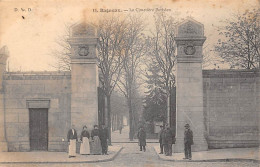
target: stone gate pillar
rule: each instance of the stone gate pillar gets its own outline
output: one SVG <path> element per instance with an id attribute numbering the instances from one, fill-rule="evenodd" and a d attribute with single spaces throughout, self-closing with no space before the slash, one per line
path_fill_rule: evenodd
<path id="1" fill-rule="evenodd" d="M 96 51 L 97 43 L 97 32 L 95 27 L 88 24 L 83 23 L 72 27 L 71 29 L 69 42 L 71 46 L 71 53 L 72 51 L 71 60 L 71 124 L 74 124 L 79 133 L 81 131 L 83 126 L 87 124 L 88 129 L 92 129 L 94 124 L 98 124 L 98 94 L 97 90 L 99 79 L 98 81 L 97 50 Z"/>
<path id="2" fill-rule="evenodd" d="M 177 82 L 176 99 L 177 103 L 176 124 L 176 142 L 174 152 L 184 152 L 184 126 L 187 122 L 193 132 L 194 145 L 192 147 L 192 151 L 202 151 L 208 149 L 207 143 L 204 136 L 205 129 L 203 111 L 203 89 L 202 66 L 202 48 L 203 44 L 206 39 L 204 36 L 204 26 L 196 21 L 192 19 L 188 19 L 182 23 L 178 26 L 177 35 L 175 38 L 177 45 Z"/>
<path id="3" fill-rule="evenodd" d="M 9 53 L 6 46 L 4 46 L 4 47 L 0 49 L 0 152 L 8 151 L 8 150 L 5 133 L 5 125 L 4 102 L 4 86 L 3 77 L 4 73 L 6 70 L 6 61 L 9 55 Z"/>

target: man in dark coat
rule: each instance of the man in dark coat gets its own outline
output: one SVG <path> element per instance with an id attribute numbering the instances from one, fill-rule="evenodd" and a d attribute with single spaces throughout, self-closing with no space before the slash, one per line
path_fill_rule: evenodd
<path id="1" fill-rule="evenodd" d="M 165 127 L 162 132 L 162 142 L 164 154 L 166 155 L 168 151 L 168 145 L 166 139 L 166 135 L 165 134 L 167 125 L 166 123 Z"/>
<path id="2" fill-rule="evenodd" d="M 120 124 L 119 129 L 120 135 L 122 132 L 123 127 L 122 124 Z"/>
<path id="3" fill-rule="evenodd" d="M 77 137 L 77 133 L 75 129 L 75 127 L 73 124 L 70 130 L 69 130 L 67 134 L 67 138 L 69 145 L 69 158 L 71 157 L 75 157 L 76 155 L 76 145 Z"/>
<path id="4" fill-rule="evenodd" d="M 187 124 L 185 125 L 184 140 L 184 144 L 185 158 L 182 159 L 187 159 L 191 160 L 192 156 L 191 151 L 191 145 L 193 145 L 193 133 L 191 129 L 190 131 L 190 127 L 189 124 Z"/>
<path id="5" fill-rule="evenodd" d="M 160 148 L 160 153 L 158 154 L 163 154 L 163 145 L 162 141 L 163 137 L 164 133 L 163 135 L 164 131 L 164 127 L 161 125 L 160 127 L 161 129 L 158 134 L 159 138 Z"/>
<path id="6" fill-rule="evenodd" d="M 108 130 L 105 126 L 104 123 L 101 127 L 100 132 L 100 138 L 102 150 L 102 155 L 107 155 L 108 153 L 107 154 L 108 150 L 108 140 L 107 142 L 108 138 Z"/>
<path id="7" fill-rule="evenodd" d="M 172 131 L 168 125 L 167 123 L 166 126 L 164 133 L 164 136 L 165 140 L 164 138 L 165 142 L 164 140 L 165 150 L 165 155 L 168 156 L 172 156 L 172 145 L 174 140 L 174 136 Z"/>
<path id="8" fill-rule="evenodd" d="M 139 140 L 140 151 L 144 150 L 145 153 L 146 150 L 146 146 L 145 148 L 146 144 L 146 133 L 143 127 L 141 126 L 138 132 L 137 136 Z"/>

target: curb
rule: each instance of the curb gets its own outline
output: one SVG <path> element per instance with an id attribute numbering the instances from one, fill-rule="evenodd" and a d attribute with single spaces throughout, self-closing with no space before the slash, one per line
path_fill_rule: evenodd
<path id="1" fill-rule="evenodd" d="M 117 141 L 119 142 L 111 142 L 114 143 L 140 143 L 137 141 L 131 141 L 133 142 L 129 141 L 123 142 Z M 151 142 L 145 142 L 148 143 L 158 143 L 160 142 L 155 142 L 149 141 Z"/>
<path id="2" fill-rule="evenodd" d="M 84 161 L 80 161 L 64 162 L 65 161 L 60 162 L 56 161 L 58 162 L 47 162 L 49 161 L 43 162 L 0 162 L 0 164 L 54 164 L 59 163 L 57 164 L 73 163 L 91 163 L 104 162 L 113 161 L 119 154 L 123 149 L 125 147 L 121 147 L 113 157 L 106 159 L 100 160 Z"/>
<path id="3" fill-rule="evenodd" d="M 108 161 L 113 161 L 119 154 L 123 149 L 125 147 L 121 147 L 119 151 L 111 158 L 107 160 Z M 102 161 L 105 162 L 106 162 L 106 161 Z"/>
<path id="4" fill-rule="evenodd" d="M 220 159 L 216 159 L 200 160 L 181 160 L 167 159 L 161 158 L 159 154 L 157 152 L 153 146 L 153 149 L 157 155 L 159 160 L 165 161 L 180 162 L 249 162 L 260 163 L 260 160 L 250 159 L 246 159 L 232 158 Z"/>

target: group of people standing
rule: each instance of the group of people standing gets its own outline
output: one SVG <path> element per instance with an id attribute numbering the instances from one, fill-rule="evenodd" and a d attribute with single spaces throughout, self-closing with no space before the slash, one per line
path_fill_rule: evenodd
<path id="1" fill-rule="evenodd" d="M 163 154 L 163 153 L 167 156 L 172 156 L 172 144 L 175 144 L 176 139 L 175 136 L 170 128 L 168 124 L 166 124 L 164 129 L 164 126 L 160 126 L 161 129 L 159 133 L 160 152 L 159 154 Z M 184 138 L 184 146 L 185 158 L 182 159 L 187 159 L 191 160 L 192 156 L 191 151 L 191 145 L 193 145 L 193 133 L 191 129 L 190 131 L 190 127 L 189 124 L 187 124 L 185 125 Z"/>
<path id="2" fill-rule="evenodd" d="M 160 152 L 160 154 L 166 153 L 164 154 L 167 156 L 171 156 L 172 154 L 172 144 L 175 144 L 175 136 L 170 128 L 168 124 L 167 125 L 166 123 L 165 128 L 162 126 L 160 126 L 161 129 L 159 133 Z"/>
<path id="3" fill-rule="evenodd" d="M 98 126 L 99 125 L 94 125 L 94 129 L 93 129 L 90 134 L 86 126 L 83 126 L 83 128 L 80 137 L 80 143 L 81 141 L 80 150 L 80 154 L 82 155 L 86 155 L 90 154 L 94 155 L 98 155 L 102 154 L 103 155 L 107 155 L 108 149 L 108 129 L 103 124 L 100 129 Z M 76 144 L 78 140 L 78 137 L 77 132 L 74 125 L 73 124 L 71 128 L 68 132 L 67 137 L 69 144 L 69 148 L 68 154 L 69 152 L 69 158 L 71 157 L 75 157 L 76 155 Z"/>
<path id="4" fill-rule="evenodd" d="M 84 155 L 91 154 L 97 155 L 101 154 L 103 155 L 107 155 L 108 149 L 108 129 L 103 124 L 99 130 L 98 125 L 94 125 L 94 129 L 91 131 L 91 135 L 87 129 L 87 126 L 84 126 L 80 136 L 81 145 L 80 146 L 80 154 Z M 170 128 L 168 124 L 166 124 L 164 128 L 164 126 L 160 126 L 161 129 L 159 133 L 160 153 L 160 154 L 164 154 L 167 156 L 172 156 L 172 145 L 175 144 L 176 138 L 175 139 L 175 134 L 173 132 Z M 192 157 L 191 152 L 191 145 L 193 145 L 193 133 L 191 129 L 190 128 L 189 124 L 185 124 L 184 139 L 184 146 L 185 158 L 183 159 L 189 159 L 190 161 Z M 68 132 L 67 139 L 68 137 L 69 147 L 69 157 L 75 157 L 76 155 L 76 143 L 78 139 L 77 133 L 73 124 L 72 127 Z M 141 126 L 138 131 L 138 132 L 137 136 L 139 141 L 140 151 L 146 151 L 146 133 L 143 126 Z"/>
<path id="5" fill-rule="evenodd" d="M 175 136 L 175 135 L 168 124 L 165 124 L 165 128 L 164 126 L 160 126 L 161 129 L 159 133 L 160 153 L 158 154 L 164 154 L 167 156 L 172 156 L 172 145 L 175 144 L 176 139 Z M 191 152 L 191 145 L 193 145 L 193 133 L 191 129 L 190 128 L 189 124 L 187 124 L 185 125 L 184 138 L 184 146 L 185 158 L 182 159 L 187 159 L 191 160 L 192 157 Z M 137 137 L 139 141 L 140 151 L 146 151 L 146 133 L 143 127 L 144 126 L 141 126 L 138 131 Z"/>

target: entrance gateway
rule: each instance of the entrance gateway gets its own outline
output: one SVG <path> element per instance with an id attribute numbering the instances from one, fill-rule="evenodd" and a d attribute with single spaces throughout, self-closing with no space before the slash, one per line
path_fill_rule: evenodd
<path id="1" fill-rule="evenodd" d="M 176 142 L 174 152 L 183 152 L 184 148 L 183 144 L 184 132 L 184 124 L 189 123 L 194 133 L 194 142 L 193 151 L 200 151 L 209 149 L 204 135 L 205 129 L 203 111 L 203 95 L 202 60 L 202 46 L 207 37 L 204 37 L 204 28 L 202 24 L 192 19 L 189 19 L 179 25 L 176 39 L 178 56 L 177 57 L 177 80 L 176 101 L 177 105 L 176 124 Z M 71 117 L 71 124 L 75 124 L 77 131 L 85 125 L 89 127 L 93 127 L 93 125 L 98 123 L 98 94 L 97 90 L 98 84 L 98 77 L 97 56 L 96 58 L 97 35 L 96 28 L 91 25 L 82 23 L 72 27 L 70 39 L 68 40 L 72 48 L 71 67 L 71 109 L 70 113 Z M 39 109 L 30 110 L 30 116 L 36 119 L 42 117 L 42 121 L 36 124 L 36 131 L 32 131 L 36 137 L 30 137 L 30 143 L 31 150 L 48 150 L 48 135 L 46 132 L 48 125 L 48 112 L 38 108 Z"/>
<path id="2" fill-rule="evenodd" d="M 205 137 L 205 128 L 203 110 L 203 96 L 202 57 L 203 44 L 206 39 L 204 35 L 204 25 L 192 19 L 188 19 L 178 26 L 177 35 L 175 38 L 177 45 L 177 80 L 176 101 L 177 105 L 176 124 L 176 137 L 175 152 L 183 152 L 184 148 L 183 144 L 184 132 L 184 124 L 189 123 L 194 133 L 194 142 L 193 151 L 200 151 L 207 150 L 208 146 Z M 83 23 L 74 26 L 71 30 L 69 42 L 72 48 L 71 67 L 71 123 L 76 125 L 77 130 L 83 126 L 82 122 L 89 127 L 91 127 L 98 122 L 98 94 L 97 89 L 98 85 L 97 46 L 97 31 L 95 26 Z"/>
<path id="3" fill-rule="evenodd" d="M 70 33 L 70 37 L 68 41 L 71 46 L 71 72 L 63 72 L 17 73 L 5 72 L 5 58 L 0 65 L 0 81 L 5 84 L 0 84 L 0 141 L 1 150 L 7 150 L 7 142 L 8 144 L 8 151 L 25 151 L 36 150 L 63 151 L 67 150 L 66 134 L 72 123 L 76 126 L 76 130 L 80 132 L 85 124 L 89 129 L 93 129 L 93 125 L 98 124 L 98 90 L 99 82 L 97 54 L 97 32 L 95 27 L 85 23 L 73 26 Z M 177 117 L 176 121 L 177 127 L 176 143 L 174 152 L 183 152 L 184 124 L 189 123 L 194 133 L 194 151 L 205 150 L 208 148 L 204 135 L 205 129 L 203 111 L 203 95 L 202 72 L 201 64 L 202 60 L 202 46 L 205 39 L 203 25 L 191 19 L 190 19 L 179 25 L 176 39 L 178 55 L 177 60 Z"/>
<path id="4" fill-rule="evenodd" d="M 99 86 L 98 82 L 97 51 L 97 33 L 95 27 L 87 24 L 78 24 L 72 27 L 69 42 L 72 48 L 72 72 L 66 72 L 55 71 L 51 72 L 6 72 L 6 60 L 9 54 L 5 46 L 0 51 L 0 151 L 28 151 L 32 150 L 67 151 L 67 131 L 73 123 L 76 125 L 76 129 L 79 133 L 86 124 L 89 129 L 93 129 L 93 125 L 103 121 L 106 116 L 103 112 L 105 100 L 101 98 L 103 93 L 98 96 L 97 86 Z M 189 123 L 194 133 L 194 142 L 193 151 L 198 151 L 207 150 L 209 144 L 209 148 L 246 147 L 259 146 L 259 129 L 258 125 L 259 105 L 259 71 L 255 70 L 209 70 L 203 71 L 203 78 L 201 65 L 202 59 L 202 47 L 205 40 L 203 25 L 191 19 L 179 24 L 176 39 L 178 56 L 177 57 L 177 74 L 176 78 L 177 88 L 176 141 L 174 152 L 183 152 L 184 124 Z M 102 103 L 98 107 L 98 97 Z M 43 119 L 42 123 L 34 120 Z M 46 135 L 46 126 L 49 134 Z M 208 143 L 204 140 L 206 135 Z M 230 116 L 233 120 L 227 120 Z M 44 137 L 44 141 L 39 139 Z M 42 109 L 46 111 L 38 111 Z"/>

